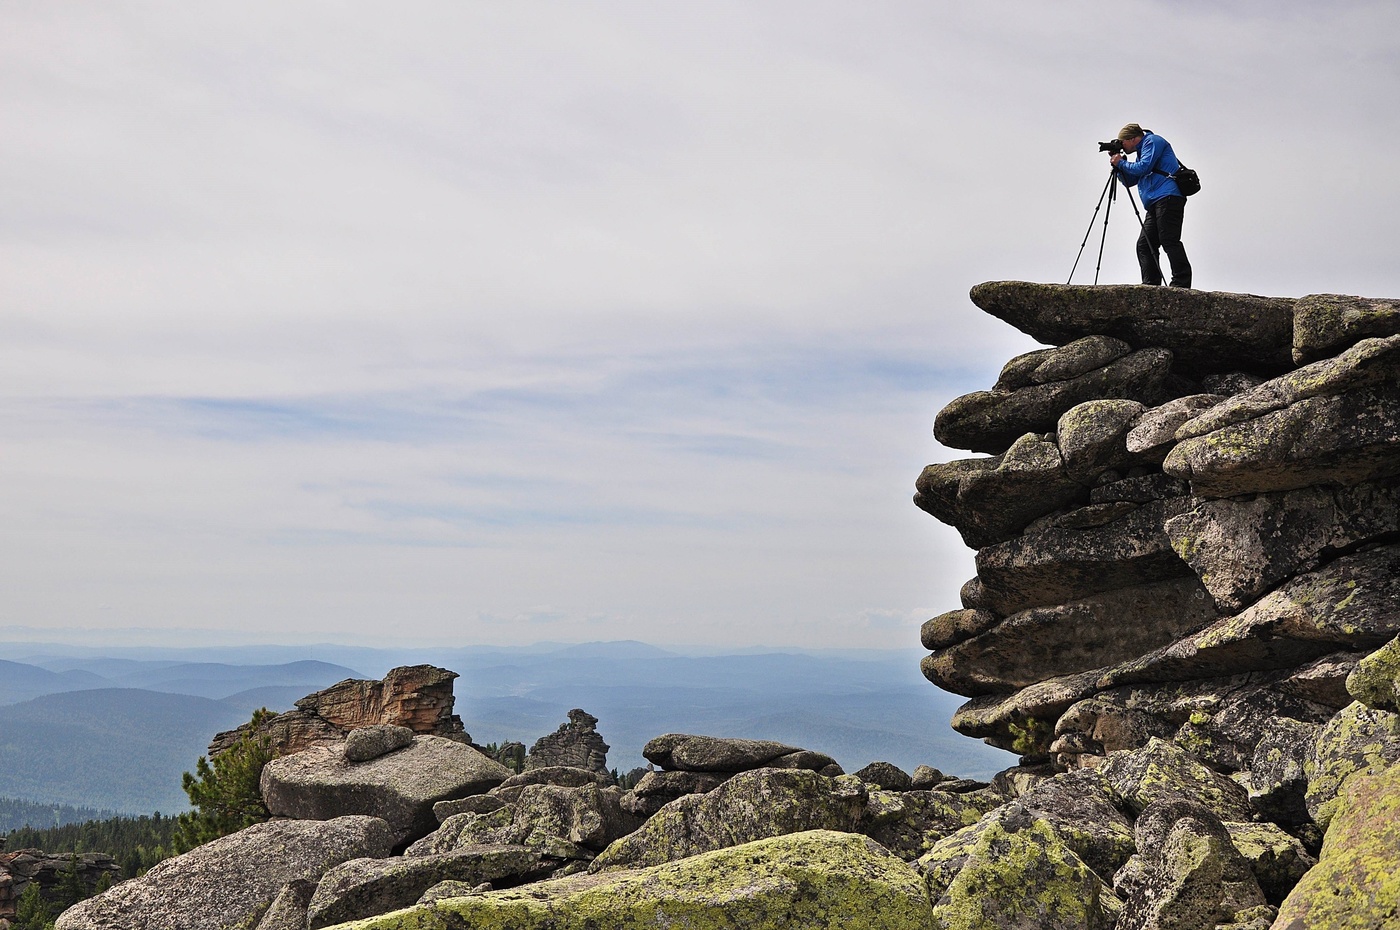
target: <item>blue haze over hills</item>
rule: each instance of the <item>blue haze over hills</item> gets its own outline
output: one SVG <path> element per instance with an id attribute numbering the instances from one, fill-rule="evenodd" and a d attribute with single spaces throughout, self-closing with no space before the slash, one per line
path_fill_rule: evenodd
<path id="1" fill-rule="evenodd" d="M 396 665 L 430 663 L 458 671 L 456 709 L 476 743 L 519 741 L 529 745 L 564 722 L 568 710 L 579 706 L 600 718 L 599 731 L 610 744 L 609 765 L 624 771 L 645 764 L 640 749 L 650 737 L 673 731 L 774 739 L 829 753 L 851 772 L 879 758 L 909 769 L 922 762 L 959 775 L 984 777 L 1014 762 L 1013 757 L 953 733 L 947 721 L 961 699 L 932 688 L 918 672 L 918 653 L 906 651 L 760 651 L 714 654 L 688 649 L 664 649 L 636 641 L 574 645 L 549 643 L 518 647 L 393 650 L 331 645 L 226 647 L 201 649 L 97 648 L 40 644 L 0 644 L 0 797 L 116 810 L 123 813 L 175 812 L 186 808 L 179 775 L 192 768 L 214 734 L 244 722 L 258 706 L 287 711 L 298 698 L 348 677 L 377 678 Z"/>

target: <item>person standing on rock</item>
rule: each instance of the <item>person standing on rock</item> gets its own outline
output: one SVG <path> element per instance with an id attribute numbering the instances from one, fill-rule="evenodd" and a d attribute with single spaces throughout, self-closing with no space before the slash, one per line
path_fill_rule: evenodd
<path id="1" fill-rule="evenodd" d="M 1124 151 L 1112 153 L 1109 159 L 1123 182 L 1130 187 L 1136 186 L 1146 215 L 1136 248 L 1143 285 L 1161 285 L 1162 274 L 1158 258 L 1159 248 L 1167 254 L 1171 269 L 1170 286 L 1191 288 L 1192 272 L 1181 238 L 1186 199 L 1172 176 L 1179 170 L 1180 164 L 1168 141 L 1135 123 L 1128 123 L 1117 135 Z M 1137 153 L 1136 161 L 1128 161 L 1126 154 Z"/>

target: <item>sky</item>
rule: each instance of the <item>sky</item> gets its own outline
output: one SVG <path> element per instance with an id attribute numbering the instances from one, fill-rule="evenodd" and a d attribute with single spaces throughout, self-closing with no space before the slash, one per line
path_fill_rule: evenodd
<path id="1" fill-rule="evenodd" d="M 1287 296 L 1329 292 L 1400 298 L 1400 176 L 1388 161 L 1400 140 L 1400 5 L 1389 3 L 1201 2 L 528 2 L 25 3 L 0 1 L 0 631 L 0 639 L 167 643 L 343 641 L 387 646 L 638 639 L 667 645 L 916 648 L 920 621 L 953 607 L 974 565 L 955 533 L 912 506 L 913 483 L 924 464 L 969 456 L 933 441 L 933 415 L 956 395 L 989 387 L 1005 360 L 1037 344 L 972 306 L 966 291 L 984 280 L 1064 281 L 1087 236 L 1076 284 L 1092 281 L 1107 163 L 1095 146 L 1132 120 L 1160 133 L 1203 178 L 1183 230 L 1198 288 Z M 1120 200 L 1107 231 L 1100 281 L 1133 283 L 1136 221 Z"/>

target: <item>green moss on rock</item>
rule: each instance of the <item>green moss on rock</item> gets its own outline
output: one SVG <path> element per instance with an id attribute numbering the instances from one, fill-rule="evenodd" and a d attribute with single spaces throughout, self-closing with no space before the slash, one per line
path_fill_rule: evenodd
<path id="1" fill-rule="evenodd" d="M 836 927 L 852 930 L 935 930 L 934 921 L 922 880 L 915 869 L 864 836 L 818 830 L 758 841 L 647 869 L 583 876 L 447 900 L 341 926 L 341 930 L 597 930 L 636 930 L 659 927 L 693 930 L 794 930 Z"/>
<path id="2" fill-rule="evenodd" d="M 1400 636 L 1362 660 L 1348 677 L 1346 684 L 1349 693 L 1359 701 L 1374 709 L 1389 711 L 1400 711 Z"/>

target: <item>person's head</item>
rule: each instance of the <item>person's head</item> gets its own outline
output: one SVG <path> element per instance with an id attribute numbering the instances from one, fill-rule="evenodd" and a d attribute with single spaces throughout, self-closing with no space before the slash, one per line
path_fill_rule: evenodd
<path id="1" fill-rule="evenodd" d="M 1146 131 L 1137 123 L 1129 123 L 1120 130 L 1117 137 L 1122 144 L 1125 152 L 1130 153 L 1136 152 Z"/>

